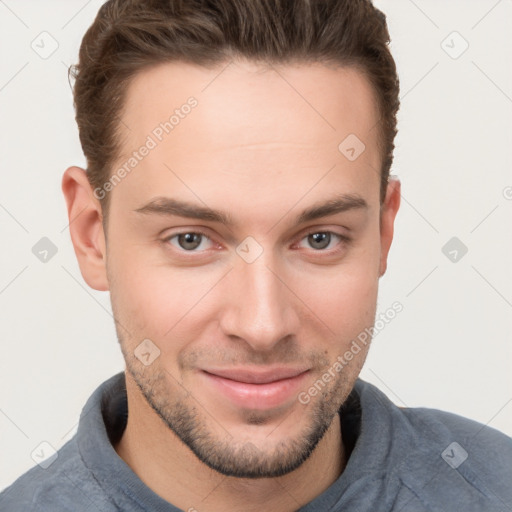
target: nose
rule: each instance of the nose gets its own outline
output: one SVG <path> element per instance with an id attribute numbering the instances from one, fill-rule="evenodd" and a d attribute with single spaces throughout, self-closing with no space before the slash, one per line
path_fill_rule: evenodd
<path id="1" fill-rule="evenodd" d="M 225 280 L 224 287 L 225 292 L 222 311 L 220 315 L 220 326 L 226 336 L 242 340 L 254 350 L 259 352 L 270 351 L 280 342 L 288 337 L 297 335 L 299 324 L 299 313 L 294 306 L 297 301 L 283 272 L 275 263 L 274 258 L 265 251 L 260 257 L 251 263 L 237 257 L 233 268 Z"/>

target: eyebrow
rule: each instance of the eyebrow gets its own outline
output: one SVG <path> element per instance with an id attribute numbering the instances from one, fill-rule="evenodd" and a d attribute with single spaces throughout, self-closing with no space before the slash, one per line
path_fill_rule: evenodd
<path id="1" fill-rule="evenodd" d="M 159 196 L 152 199 L 145 205 L 133 211 L 143 214 L 151 214 L 165 216 L 176 216 L 207 221 L 220 223 L 229 226 L 234 226 L 235 222 L 229 213 L 219 210 L 215 210 L 208 207 L 198 205 L 172 198 Z M 296 225 L 303 223 L 350 210 L 361 209 L 368 209 L 368 204 L 361 196 L 354 194 L 341 194 L 303 210 L 296 218 Z"/>

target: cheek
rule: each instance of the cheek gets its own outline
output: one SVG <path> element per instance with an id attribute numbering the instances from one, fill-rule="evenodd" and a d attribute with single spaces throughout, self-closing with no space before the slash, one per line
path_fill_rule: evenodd
<path id="1" fill-rule="evenodd" d="M 378 242 L 368 240 L 369 244 L 362 244 L 338 265 L 313 271 L 304 271 L 294 277 L 293 282 L 298 284 L 294 288 L 298 296 L 302 298 L 307 305 L 338 337 L 353 336 L 373 323 L 375 317 L 379 278 L 378 272 L 379 252 Z M 323 330 L 327 330 L 324 324 Z"/>
<path id="2" fill-rule="evenodd" d="M 133 253 L 130 257 L 112 260 L 120 263 L 112 269 L 111 292 L 113 305 L 117 317 L 128 329 L 133 344 L 147 337 L 157 343 L 162 350 L 169 350 L 171 340 L 173 350 L 180 347 L 180 338 L 184 337 L 185 329 L 189 338 L 195 335 L 193 331 L 199 324 L 191 321 L 201 315 L 208 303 L 208 291 L 214 287 L 220 276 L 214 270 L 182 269 L 167 265 L 161 261 L 148 261 L 151 256 L 149 250 L 147 257 L 143 258 L 143 251 Z"/>
<path id="3" fill-rule="evenodd" d="M 306 298 L 305 302 L 318 317 L 336 335 L 337 339 L 355 335 L 373 322 L 375 314 L 378 287 L 376 279 L 367 275 L 341 274 L 325 280 L 323 286 L 317 280 L 314 286 L 309 287 L 301 286 L 301 290 L 298 295 Z"/>
<path id="4" fill-rule="evenodd" d="M 321 317 L 324 323 L 329 326 L 330 331 L 323 327 L 322 345 L 329 362 L 329 368 L 335 373 L 338 384 L 332 383 L 332 388 L 343 385 L 350 387 L 355 379 L 359 374 L 363 365 L 370 346 L 371 338 L 369 329 L 374 325 L 378 287 L 376 279 L 365 274 L 345 276 L 336 281 L 319 300 L 320 310 L 324 312 Z"/>

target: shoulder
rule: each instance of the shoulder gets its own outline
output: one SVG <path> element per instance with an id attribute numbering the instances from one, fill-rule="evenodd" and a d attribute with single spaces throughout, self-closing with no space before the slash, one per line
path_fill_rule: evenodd
<path id="1" fill-rule="evenodd" d="M 510 455 L 512 454 L 512 438 L 501 432 L 489 426 L 453 413 L 431 408 L 397 406 L 380 390 L 376 386 L 358 379 L 356 390 L 362 399 L 362 403 L 372 404 L 370 410 L 374 412 L 379 409 L 385 414 L 395 433 L 408 437 L 415 437 L 420 444 L 433 445 L 437 447 L 448 441 L 458 442 L 470 450 L 473 457 L 478 459 L 481 454 L 485 454 L 486 462 L 490 465 L 489 455 L 495 455 L 492 465 L 502 462 L 497 468 L 512 471 Z"/>
<path id="2" fill-rule="evenodd" d="M 409 408 L 396 406 L 377 387 L 365 382 L 358 382 L 357 390 L 361 397 L 364 411 L 364 403 L 372 405 L 367 409 L 388 424 L 391 448 L 389 454 L 391 461 L 389 472 L 408 490 L 408 494 L 437 510 L 435 503 L 443 510 L 442 504 L 452 503 L 465 504 L 467 510 L 502 510 L 505 504 L 509 507 L 512 503 L 512 438 L 489 426 L 453 413 L 427 408 Z"/>
<path id="3" fill-rule="evenodd" d="M 512 438 L 501 432 L 489 426 L 453 413 L 430 408 L 399 408 L 405 420 L 411 425 L 415 432 L 421 433 L 427 444 L 444 448 L 440 455 L 451 466 L 461 465 L 466 462 L 474 468 L 494 479 L 501 476 L 507 476 L 507 484 L 512 481 Z"/>
<path id="4" fill-rule="evenodd" d="M 76 445 L 76 436 L 58 450 L 56 458 L 45 468 L 41 465 L 37 465 L 26 472 L 0 493 L 0 511 L 5 512 L 17 512 L 21 510 L 25 512 L 61 512 L 72 510 L 97 510 L 103 512 L 112 512 L 117 511 L 116 507 L 110 504 L 103 491 L 83 462 Z"/>
<path id="5" fill-rule="evenodd" d="M 434 409 L 416 408 L 403 410 L 403 415 L 416 430 L 418 442 L 422 443 L 422 451 L 427 458 L 430 452 L 436 461 L 432 466 L 437 473 L 432 472 L 433 484 L 428 488 L 418 492 L 431 495 L 436 494 L 436 499 L 464 503 L 467 511 L 474 510 L 499 511 L 503 510 L 503 506 L 510 507 L 512 503 L 512 439 L 506 435 L 491 427 L 455 414 Z"/>

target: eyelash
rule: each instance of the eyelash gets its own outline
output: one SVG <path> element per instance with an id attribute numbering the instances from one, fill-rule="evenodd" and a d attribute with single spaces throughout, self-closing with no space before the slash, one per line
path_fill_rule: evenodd
<path id="1" fill-rule="evenodd" d="M 346 245 L 351 242 L 351 238 L 347 236 L 333 231 L 316 229 L 305 233 L 299 240 L 299 243 L 310 235 L 322 233 L 323 234 L 330 234 L 338 237 L 340 241 L 337 248 L 328 250 L 322 249 L 314 250 L 316 249 L 310 249 L 316 253 L 325 253 L 332 256 L 341 251 L 341 245 Z M 198 229 L 193 230 L 188 230 L 175 233 L 166 237 L 162 241 L 165 243 L 169 243 L 171 239 L 186 234 L 196 234 L 204 237 L 213 242 L 208 234 Z M 186 254 L 202 253 L 206 251 L 199 251 L 193 250 L 187 251 L 180 248 L 172 248 L 180 252 Z"/>

